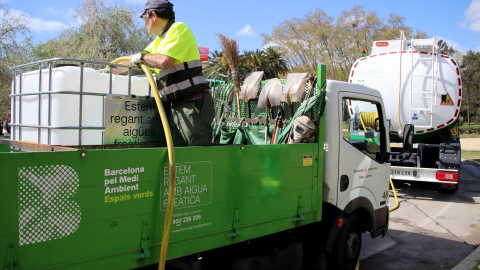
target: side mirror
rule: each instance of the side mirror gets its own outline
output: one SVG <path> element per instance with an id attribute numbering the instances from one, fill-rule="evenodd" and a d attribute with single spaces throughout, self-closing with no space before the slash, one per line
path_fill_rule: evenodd
<path id="1" fill-rule="evenodd" d="M 387 152 L 387 159 L 386 157 L 387 162 L 389 162 L 392 155 L 400 155 L 406 153 L 410 153 L 402 159 L 397 161 L 403 161 L 411 157 L 413 146 L 414 126 L 415 125 L 407 124 L 404 128 L 404 132 L 403 147 L 402 152 L 398 153 Z"/>
<path id="2" fill-rule="evenodd" d="M 414 130 L 414 126 L 410 124 L 406 124 L 404 128 L 403 148 L 403 151 L 406 152 L 411 152 L 411 151 L 413 147 L 413 140 Z"/>

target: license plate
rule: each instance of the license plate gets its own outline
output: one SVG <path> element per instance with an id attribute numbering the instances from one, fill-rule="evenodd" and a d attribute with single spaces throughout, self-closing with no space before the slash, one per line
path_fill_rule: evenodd
<path id="1" fill-rule="evenodd" d="M 394 176 L 417 176 L 415 175 L 417 174 L 412 171 L 396 170 L 392 169 L 391 171 L 391 175 Z"/>

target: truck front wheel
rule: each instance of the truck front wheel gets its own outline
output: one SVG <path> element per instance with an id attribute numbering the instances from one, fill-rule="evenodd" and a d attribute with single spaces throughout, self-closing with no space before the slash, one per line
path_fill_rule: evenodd
<path id="1" fill-rule="evenodd" d="M 339 233 L 335 242 L 331 261 L 333 265 L 333 269 L 337 269 L 352 270 L 356 268 L 358 262 L 361 249 L 362 239 L 362 232 L 360 222 L 357 217 L 352 215 L 353 216 L 348 217 L 348 220 Z"/>

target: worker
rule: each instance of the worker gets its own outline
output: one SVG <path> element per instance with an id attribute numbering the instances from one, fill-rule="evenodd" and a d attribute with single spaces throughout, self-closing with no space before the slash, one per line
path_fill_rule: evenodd
<path id="1" fill-rule="evenodd" d="M 202 64 L 196 40 L 191 30 L 185 23 L 175 22 L 175 14 L 173 10 L 173 4 L 168 1 L 154 0 L 148 0 L 140 17 L 144 19 L 149 35 L 156 35 L 155 39 L 141 52 L 130 56 L 131 64 L 138 64 L 142 62 L 155 69 L 157 76 L 157 86 L 165 108 L 172 134 L 174 146 L 202 146 L 211 145 L 213 130 L 211 125 L 215 114 L 213 98 L 209 90 L 209 86 L 202 73 Z"/>
<path id="2" fill-rule="evenodd" d="M 6 116 L 5 120 L 3 124 L 3 135 L 10 135 L 11 129 L 10 123 L 11 121 L 11 113 L 7 113 Z"/>

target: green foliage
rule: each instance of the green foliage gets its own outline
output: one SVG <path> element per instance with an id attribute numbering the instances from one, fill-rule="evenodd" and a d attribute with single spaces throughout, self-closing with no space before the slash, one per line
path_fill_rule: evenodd
<path id="1" fill-rule="evenodd" d="M 20 41 L 19 35 L 28 35 L 27 20 L 21 15 L 17 15 L 5 10 L 2 4 L 0 2 L 0 121 L 4 120 L 6 113 L 10 112 L 10 99 L 9 97 L 12 79 L 12 74 L 9 69 L 9 68 L 32 60 L 29 52 L 32 45 L 33 47 L 30 36 Z"/>
<path id="2" fill-rule="evenodd" d="M 455 50 L 450 46 L 443 40 L 439 40 L 437 43 L 438 47 L 438 50 L 440 54 L 446 55 L 452 57 L 454 56 L 457 51 Z"/>
<path id="3" fill-rule="evenodd" d="M 281 53 L 277 51 L 274 47 L 268 47 L 263 50 L 250 51 L 246 51 L 243 56 L 242 60 L 244 61 L 246 68 L 248 72 L 260 71 L 264 71 L 264 79 L 276 78 L 286 74 L 288 70 L 287 67 L 286 62 Z"/>
<path id="4" fill-rule="evenodd" d="M 288 70 L 286 62 L 281 53 L 271 46 L 262 50 L 250 51 L 245 51 L 243 55 L 240 55 L 240 65 L 239 70 L 242 75 L 246 75 L 248 73 L 256 71 L 264 71 L 264 79 L 276 78 L 286 74 Z M 213 80 L 216 74 L 222 74 L 230 77 L 231 70 L 221 51 L 214 50 L 211 54 L 208 61 L 204 64 L 203 71 L 205 77 Z"/>
<path id="5" fill-rule="evenodd" d="M 473 134 L 480 134 L 480 125 L 473 125 L 467 126 L 469 125 L 463 125 L 459 127 L 459 128 L 460 135 Z"/>
<path id="6" fill-rule="evenodd" d="M 63 31 L 58 37 L 41 44 L 34 45 L 30 36 L 22 40 L 21 36 L 29 33 L 27 26 L 28 20 L 22 15 L 15 15 L 5 10 L 0 2 L 0 115 L 0 120 L 4 118 L 4 113 L 10 111 L 10 100 L 9 96 L 11 89 L 12 74 L 9 69 L 14 66 L 40 60 L 52 58 L 70 58 L 109 62 L 118 57 L 135 53 L 146 47 L 150 39 L 147 32 L 143 26 L 138 24 L 139 20 L 136 17 L 138 9 L 124 4 L 117 4 L 110 1 L 92 0 L 84 0 L 77 10 L 76 18 L 79 23 Z"/>
<path id="7" fill-rule="evenodd" d="M 294 18 L 285 20 L 269 34 L 263 34 L 264 44 L 275 44 L 277 50 L 285 55 L 288 67 L 292 71 L 305 71 L 315 74 L 318 65 L 322 63 L 328 65 L 327 78 L 346 81 L 352 65 L 359 56 L 360 50 L 365 49 L 370 50 L 373 41 L 385 39 L 397 39 L 400 35 L 400 30 L 404 31 L 405 35 L 417 38 L 427 37 L 425 33 L 421 31 L 414 32 L 412 28 L 405 26 L 405 18 L 394 13 L 390 14 L 386 23 L 373 11 L 366 12 L 362 6 L 354 5 L 352 9 L 341 13 L 340 17 L 335 21 L 334 17 L 329 15 L 322 9 L 317 9 L 307 14 L 302 18 Z"/>
<path id="8" fill-rule="evenodd" d="M 479 52 L 468 51 L 466 55 L 463 57 L 461 66 L 462 82 L 463 87 L 462 90 L 462 103 L 460 113 L 460 115 L 468 125 L 472 122 L 480 122 L 480 56 Z"/>
<path id="9" fill-rule="evenodd" d="M 80 24 L 67 29 L 62 32 L 59 37 L 48 41 L 36 47 L 34 53 L 39 59 L 58 58 L 72 58 L 108 62 L 120 56 L 129 55 L 141 51 L 148 43 L 149 37 L 144 27 L 138 24 L 135 11 L 131 6 L 121 5 L 114 3 L 108 6 L 108 2 L 97 0 L 85 0 L 77 10 L 76 19 L 80 21 Z"/>

